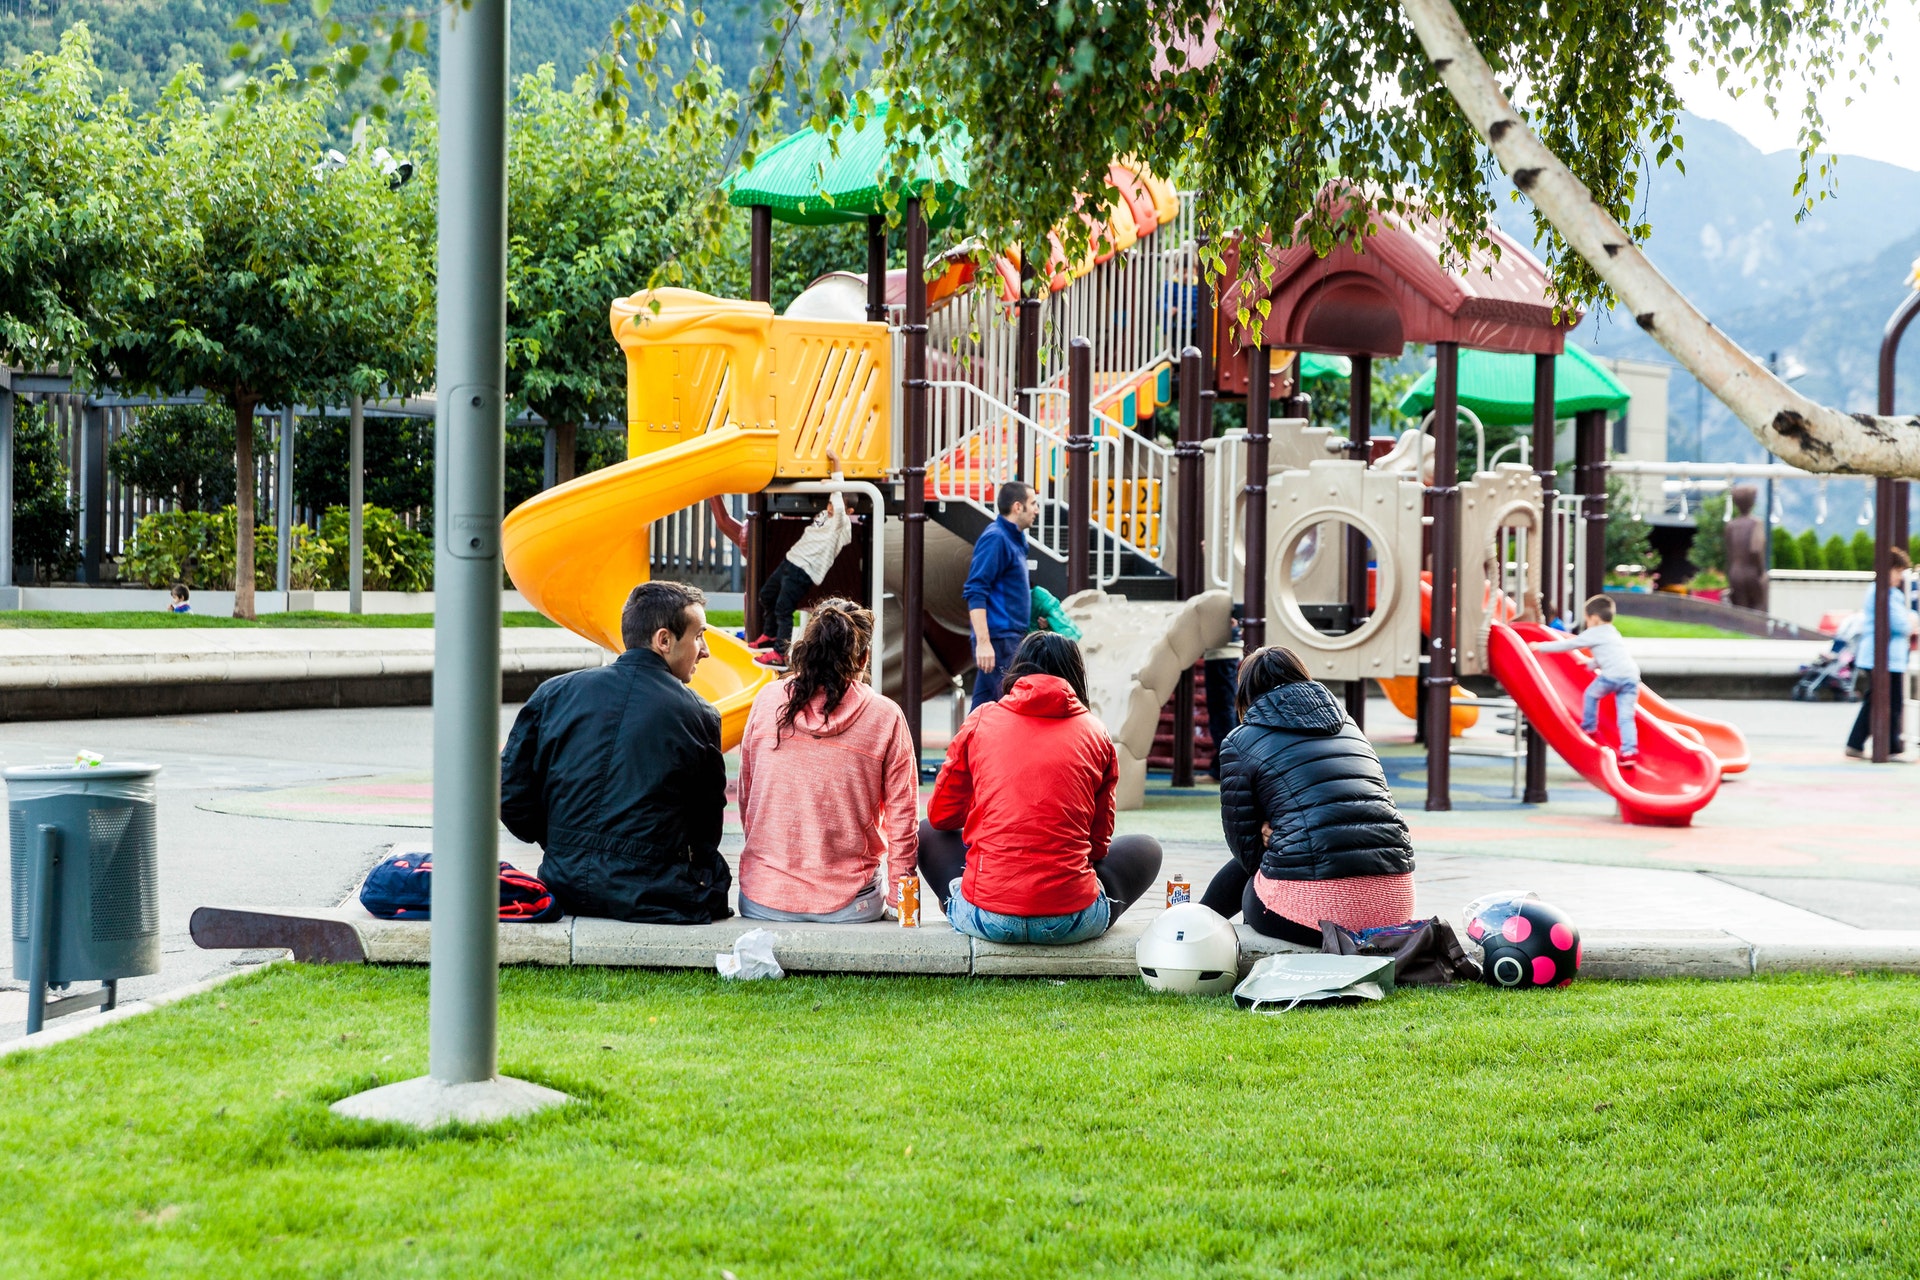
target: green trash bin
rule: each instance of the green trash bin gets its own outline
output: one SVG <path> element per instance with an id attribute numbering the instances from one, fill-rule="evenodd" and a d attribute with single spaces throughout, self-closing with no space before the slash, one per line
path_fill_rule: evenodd
<path id="1" fill-rule="evenodd" d="M 46 1017 L 115 1004 L 119 979 L 156 973 L 160 967 L 155 799 L 158 765 L 112 764 L 17 767 L 0 771 L 7 789 L 12 897 L 13 974 L 29 983 L 28 1033 L 39 1031 Z M 101 990 L 47 1000 L 47 991 L 79 981 L 101 981 Z"/>

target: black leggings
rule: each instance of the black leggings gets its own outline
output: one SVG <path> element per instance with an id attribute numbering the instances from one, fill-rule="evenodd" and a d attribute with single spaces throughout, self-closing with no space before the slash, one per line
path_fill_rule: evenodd
<path id="1" fill-rule="evenodd" d="M 1216 874 L 1200 899 L 1201 903 L 1229 919 L 1238 911 L 1243 915 L 1245 923 L 1260 934 L 1299 945 L 1318 948 L 1321 943 L 1321 933 L 1317 925 L 1312 927 L 1272 912 L 1257 895 L 1252 876 L 1237 859 L 1230 859 Z"/>
<path id="2" fill-rule="evenodd" d="M 1157 877 L 1163 860 L 1160 843 L 1151 836 L 1135 834 L 1115 837 L 1110 841 L 1107 856 L 1091 865 L 1110 903 L 1110 921 L 1117 921 L 1126 908 L 1143 896 Z M 966 850 L 960 832 L 937 830 L 922 820 L 919 835 L 919 866 L 945 911 L 951 882 L 963 874 Z"/>
<path id="3" fill-rule="evenodd" d="M 1903 727 L 1904 693 L 1901 686 L 1904 680 L 1904 673 L 1894 673 L 1891 679 L 1890 746 L 1894 755 L 1903 752 Z M 1854 750 L 1864 750 L 1871 735 L 1872 700 L 1870 695 L 1862 698 L 1856 720 L 1846 744 Z M 1870 682 L 1872 674 L 1871 669 L 1863 669 L 1862 673 Z"/>
<path id="4" fill-rule="evenodd" d="M 791 561 L 783 559 L 763 583 L 759 593 L 762 632 L 775 638 L 775 648 L 784 655 L 789 648 L 794 627 L 794 616 L 802 601 L 815 585 L 807 571 Z"/>

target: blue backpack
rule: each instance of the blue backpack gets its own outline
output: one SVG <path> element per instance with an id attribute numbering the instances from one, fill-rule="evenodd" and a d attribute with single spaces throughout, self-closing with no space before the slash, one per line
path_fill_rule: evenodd
<path id="1" fill-rule="evenodd" d="M 360 902 L 373 915 L 383 919 L 430 920 L 432 855 L 419 851 L 390 854 L 369 872 L 360 890 Z M 499 865 L 499 920 L 504 921 L 539 922 L 558 919 L 562 913 L 552 894 L 541 881 L 503 861 Z"/>

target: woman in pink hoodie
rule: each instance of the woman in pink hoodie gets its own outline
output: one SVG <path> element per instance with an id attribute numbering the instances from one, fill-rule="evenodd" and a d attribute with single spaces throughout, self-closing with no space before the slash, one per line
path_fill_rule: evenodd
<path id="1" fill-rule="evenodd" d="M 739 911 L 744 918 L 775 921 L 862 922 L 875 920 L 898 902 L 900 878 L 917 875 L 918 769 L 903 712 L 865 683 L 872 633 L 872 614 L 846 599 L 831 599 L 816 605 L 804 634 L 789 655 L 789 676 L 761 690 L 751 709 L 742 741 L 737 795 L 746 839 L 739 870 Z"/>

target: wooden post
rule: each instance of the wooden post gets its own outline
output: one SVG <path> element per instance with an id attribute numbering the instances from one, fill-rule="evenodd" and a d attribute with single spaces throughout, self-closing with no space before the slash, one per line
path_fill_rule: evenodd
<path id="1" fill-rule="evenodd" d="M 887 235 L 884 215 L 871 214 L 866 217 L 867 247 L 867 290 L 866 317 L 869 322 L 885 322 L 887 318 L 886 296 L 887 254 Z"/>
<path id="2" fill-rule="evenodd" d="M 758 593 L 766 574 L 765 558 L 766 504 L 764 492 L 747 494 L 747 510 L 745 520 L 745 579 L 743 585 L 743 608 L 745 629 L 749 638 L 775 631 L 773 621 L 760 616 Z M 771 259 L 772 207 L 755 204 L 750 211 L 749 297 L 751 301 L 771 302 Z"/>
<path id="3" fill-rule="evenodd" d="M 919 196 L 908 198 L 905 215 L 905 365 L 903 383 L 905 395 L 903 480 L 902 609 L 903 614 L 901 703 L 914 746 L 916 766 L 921 745 L 924 543 L 926 517 L 924 507 L 927 407 L 926 350 L 928 329 L 925 272 L 927 229 Z"/>
<path id="4" fill-rule="evenodd" d="M 1067 483 L 1067 589 L 1070 594 L 1086 590 L 1090 586 L 1091 452 L 1094 446 L 1091 429 L 1092 347 L 1087 337 L 1076 336 L 1071 340 L 1069 354 L 1069 384 L 1070 426 L 1066 445 Z"/>
<path id="5" fill-rule="evenodd" d="M 1425 807 L 1428 811 L 1450 811 L 1451 696 L 1454 673 L 1455 625 L 1455 580 L 1458 556 L 1457 485 L 1458 400 L 1457 395 L 1458 345 L 1450 342 L 1437 343 L 1432 426 L 1434 478 L 1427 492 L 1433 522 L 1431 544 L 1431 599 L 1427 674 L 1425 678 L 1426 751 L 1428 780 Z"/>
<path id="6" fill-rule="evenodd" d="M 1371 451 L 1371 356 L 1356 353 L 1351 358 L 1349 397 L 1349 416 L 1348 457 L 1365 465 L 1369 462 Z M 1346 536 L 1346 596 L 1350 630 L 1357 630 L 1369 615 L 1368 601 L 1370 577 L 1368 567 L 1370 547 L 1363 533 L 1357 527 L 1349 526 Z M 1358 679 L 1347 682 L 1345 693 L 1346 710 L 1357 728 L 1365 729 L 1367 681 Z"/>
<path id="7" fill-rule="evenodd" d="M 1564 576 L 1553 547 L 1556 482 L 1554 450 L 1556 388 L 1555 383 L 1556 355 L 1540 354 L 1535 356 L 1532 455 L 1534 471 L 1541 484 L 1541 516 L 1539 532 L 1529 553 L 1539 563 L 1542 586 L 1541 610 L 1544 619 L 1556 616 L 1556 603 Z M 1545 803 L 1548 799 L 1547 781 L 1548 747 L 1544 737 L 1532 726 L 1528 734 L 1523 797 L 1524 803 Z"/>
<path id="8" fill-rule="evenodd" d="M 1246 505 L 1242 634 L 1244 653 L 1251 653 L 1267 644 L 1267 483 L 1269 463 L 1271 408 L 1270 404 L 1271 350 L 1263 341 L 1250 353 L 1250 378 L 1247 418 L 1247 463 L 1243 490 Z"/>
<path id="9" fill-rule="evenodd" d="M 1206 363 L 1199 348 L 1188 347 L 1181 356 L 1181 399 L 1178 436 L 1175 449 L 1177 473 L 1176 597 L 1185 601 L 1200 593 L 1204 584 L 1201 533 L 1204 498 L 1204 451 L 1202 445 L 1207 414 Z M 1195 693 L 1191 667 L 1181 671 L 1174 695 L 1174 717 L 1172 786 L 1191 787 L 1194 783 L 1193 734 L 1195 719 Z"/>

